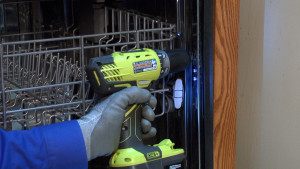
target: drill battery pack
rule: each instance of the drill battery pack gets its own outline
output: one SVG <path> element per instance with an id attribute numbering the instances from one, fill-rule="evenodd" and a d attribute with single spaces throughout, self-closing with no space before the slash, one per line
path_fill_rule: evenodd
<path id="1" fill-rule="evenodd" d="M 159 143 L 152 146 L 148 146 L 138 147 L 133 148 L 119 149 L 110 160 L 110 169 L 184 169 L 185 154 L 183 149 L 174 149 L 173 146 L 175 145 L 170 139 L 165 139 Z"/>

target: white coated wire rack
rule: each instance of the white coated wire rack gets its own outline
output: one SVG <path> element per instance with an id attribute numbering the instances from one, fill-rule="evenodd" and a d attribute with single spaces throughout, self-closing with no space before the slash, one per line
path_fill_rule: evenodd
<path id="1" fill-rule="evenodd" d="M 175 29 L 174 25 L 163 22 L 157 19 L 142 15 L 129 11 L 109 8 L 105 8 L 101 33 L 92 35 L 59 37 L 53 38 L 54 33 L 48 39 L 36 39 L 36 36 L 32 37 L 35 40 L 23 40 L 25 35 L 30 36 L 39 34 L 39 37 L 43 37 L 42 32 L 30 34 L 18 34 L 1 36 L 2 42 L 0 46 L 0 91 L 1 95 L 0 102 L 0 127 L 9 130 L 29 129 L 35 126 L 44 125 L 69 120 L 80 117 L 86 113 L 90 107 L 94 96 L 90 91 L 90 87 L 85 74 L 85 66 L 89 58 L 93 57 L 106 55 L 116 51 L 125 51 L 144 47 L 156 49 L 172 49 Z M 9 41 L 12 36 L 18 37 L 20 41 Z"/>

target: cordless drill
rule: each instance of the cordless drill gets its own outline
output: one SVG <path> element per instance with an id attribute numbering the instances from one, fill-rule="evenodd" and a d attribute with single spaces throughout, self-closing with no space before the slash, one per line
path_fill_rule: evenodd
<path id="1" fill-rule="evenodd" d="M 166 76 L 170 73 L 173 73 L 183 69 L 189 64 L 190 58 L 186 51 L 180 50 L 165 51 L 161 50 L 154 50 L 146 48 L 123 52 L 115 52 L 110 55 L 92 58 L 89 61 L 86 71 L 88 79 L 94 91 L 101 96 L 108 95 L 121 90 L 127 87 L 136 86 L 143 88 L 149 88 L 153 81 L 157 80 Z M 125 115 L 125 119 L 122 126 L 119 148 L 110 159 L 110 168 L 115 169 L 179 169 L 184 168 L 184 164 L 183 164 L 185 157 L 183 149 L 173 149 L 174 144 L 170 139 L 165 139 L 158 144 L 152 146 L 144 145 L 141 138 L 141 120 L 142 104 L 135 104 L 128 107 Z"/>

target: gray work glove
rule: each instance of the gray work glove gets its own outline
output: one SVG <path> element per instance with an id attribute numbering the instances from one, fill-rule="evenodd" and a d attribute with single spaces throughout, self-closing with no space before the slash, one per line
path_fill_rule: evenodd
<path id="1" fill-rule="evenodd" d="M 97 157 L 101 156 L 108 155 L 115 151 L 118 147 L 120 139 L 121 127 L 125 117 L 126 107 L 133 104 L 138 103 L 147 103 L 148 105 L 144 106 L 142 113 L 142 119 L 141 123 L 143 138 L 148 138 L 152 137 L 156 135 L 156 129 L 152 127 L 150 121 L 154 121 L 155 115 L 152 108 L 156 106 L 157 101 L 155 97 L 151 95 L 149 91 L 144 89 L 141 89 L 137 87 L 131 87 L 120 91 L 110 96 L 106 99 L 98 104 L 85 116 L 78 120 L 84 139 L 88 160 L 91 160 Z"/>

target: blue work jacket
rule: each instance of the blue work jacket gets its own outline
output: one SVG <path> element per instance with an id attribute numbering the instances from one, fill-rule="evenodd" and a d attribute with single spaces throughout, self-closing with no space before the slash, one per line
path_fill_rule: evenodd
<path id="1" fill-rule="evenodd" d="M 38 127 L 29 130 L 17 131 L 5 131 L 0 128 L 0 169 L 88 169 L 88 164 L 84 140 L 82 134 L 80 127 L 76 120 Z"/>

